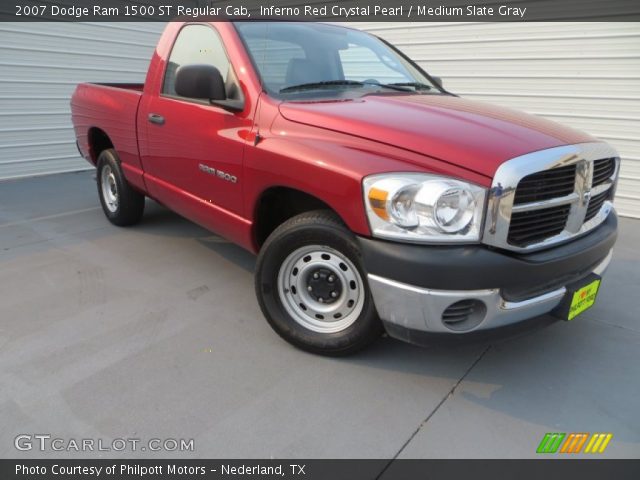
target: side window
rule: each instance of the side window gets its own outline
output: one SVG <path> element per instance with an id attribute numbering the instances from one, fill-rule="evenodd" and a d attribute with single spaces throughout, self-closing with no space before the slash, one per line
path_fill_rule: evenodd
<path id="1" fill-rule="evenodd" d="M 222 42 L 217 34 L 211 27 L 203 25 L 188 25 L 181 30 L 176 40 L 170 55 L 165 75 L 162 92 L 166 95 L 176 95 L 175 88 L 175 79 L 178 68 L 183 65 L 194 64 L 206 64 L 215 66 L 220 71 L 222 78 L 227 80 L 227 86 L 231 80 L 230 66 Z"/>

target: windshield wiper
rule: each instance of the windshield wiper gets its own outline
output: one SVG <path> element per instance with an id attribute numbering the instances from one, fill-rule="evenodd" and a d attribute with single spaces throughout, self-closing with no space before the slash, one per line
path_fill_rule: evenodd
<path id="1" fill-rule="evenodd" d="M 324 81 L 308 83 L 290 86 L 279 90 L 280 93 L 284 93 L 294 91 L 309 90 L 329 86 L 371 86 L 390 89 L 399 91 L 410 92 L 411 90 L 403 87 L 408 86 L 415 86 L 412 84 L 383 84 L 375 82 L 363 82 L 351 80 L 327 80 L 329 81 Z M 430 88 L 427 84 L 423 86 Z"/>
<path id="2" fill-rule="evenodd" d="M 432 86 L 419 82 L 399 82 L 395 83 L 387 84 L 386 86 L 411 87 L 412 87 L 416 89 L 417 90 L 432 90 L 433 88 Z"/>
<path id="3" fill-rule="evenodd" d="M 363 86 L 365 83 L 356 81 L 349 80 L 327 80 L 329 81 L 324 81 L 307 83 L 286 87 L 279 90 L 280 93 L 284 93 L 292 91 L 301 90 L 307 90 L 327 86 Z"/>
<path id="4" fill-rule="evenodd" d="M 411 86 L 409 85 L 401 84 L 399 83 L 385 84 L 374 82 L 365 82 L 362 84 L 366 85 L 370 85 L 389 89 L 406 92 L 412 92 L 413 90 L 406 88 L 403 87 L 407 86 Z"/>

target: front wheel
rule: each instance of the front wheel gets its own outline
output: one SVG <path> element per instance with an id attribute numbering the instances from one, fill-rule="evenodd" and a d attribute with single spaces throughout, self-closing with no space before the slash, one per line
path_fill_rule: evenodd
<path id="1" fill-rule="evenodd" d="M 350 354 L 368 345 L 382 334 L 382 326 L 377 316 L 362 266 L 360 253 L 353 235 L 334 214 L 326 211 L 313 211 L 293 217 L 275 230 L 266 241 L 258 258 L 256 270 L 256 291 L 262 311 L 274 330 L 286 340 L 299 348 L 316 353 L 333 356 Z"/>

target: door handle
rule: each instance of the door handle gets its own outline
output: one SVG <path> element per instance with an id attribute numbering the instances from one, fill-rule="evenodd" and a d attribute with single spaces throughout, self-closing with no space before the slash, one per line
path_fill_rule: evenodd
<path id="1" fill-rule="evenodd" d="M 162 125 L 166 122 L 165 121 L 164 117 L 158 114 L 150 113 L 148 116 L 148 121 L 155 124 Z"/>

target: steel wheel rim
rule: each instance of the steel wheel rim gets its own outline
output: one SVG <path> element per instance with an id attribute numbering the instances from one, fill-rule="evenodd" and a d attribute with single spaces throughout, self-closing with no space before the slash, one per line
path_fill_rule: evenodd
<path id="1" fill-rule="evenodd" d="M 350 327 L 359 317 L 363 309 L 365 297 L 364 283 L 359 272 L 353 263 L 345 255 L 328 246 L 310 245 L 298 249 L 291 253 L 281 265 L 278 275 L 278 293 L 282 304 L 289 315 L 300 325 L 311 331 L 319 333 L 338 333 Z M 330 282 L 331 276 L 335 277 L 334 282 Z M 313 276 L 318 273 L 319 279 Z M 316 292 L 312 291 L 316 284 Z"/>
<path id="2" fill-rule="evenodd" d="M 115 176 L 111 166 L 106 164 L 102 169 L 101 174 L 101 187 L 103 200 L 107 208 L 111 213 L 115 213 L 117 211 L 119 204 L 119 195 L 118 188 Z"/>

